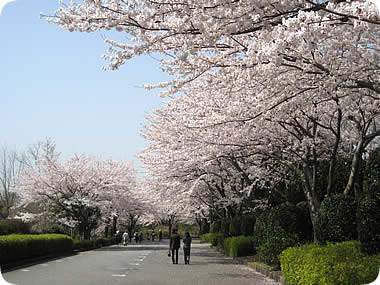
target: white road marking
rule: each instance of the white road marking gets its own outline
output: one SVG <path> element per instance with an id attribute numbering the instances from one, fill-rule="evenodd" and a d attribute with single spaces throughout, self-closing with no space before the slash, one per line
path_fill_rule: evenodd
<path id="1" fill-rule="evenodd" d="M 126 274 L 114 274 L 111 276 L 116 277 L 126 277 Z"/>
<path id="2" fill-rule="evenodd" d="M 21 271 L 25 272 L 29 272 L 31 271 L 27 269 L 23 269 Z"/>

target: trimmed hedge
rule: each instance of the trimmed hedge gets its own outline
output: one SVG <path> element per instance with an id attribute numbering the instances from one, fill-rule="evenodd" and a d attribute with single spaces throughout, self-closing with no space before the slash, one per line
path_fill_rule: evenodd
<path id="1" fill-rule="evenodd" d="M 71 251 L 73 247 L 73 241 L 71 237 L 65 235 L 57 234 L 28 235 L 23 235 L 14 234 L 0 237 L 0 264 L 5 264 L 9 262 L 35 257 Z"/>
<path id="2" fill-rule="evenodd" d="M 374 256 L 368 256 L 360 252 L 360 243 L 356 241 L 347 241 L 334 244 L 329 243 L 325 246 L 319 246 L 316 244 L 309 244 L 298 247 L 289 248 L 282 252 L 279 257 L 281 264 L 281 270 L 285 275 L 287 282 L 291 285 L 295 285 L 299 284 L 306 285 L 336 285 L 367 284 L 373 282 L 376 278 L 379 272 L 380 262 L 380 255 Z"/>
<path id="3" fill-rule="evenodd" d="M 324 199 L 317 213 L 317 222 L 316 231 L 319 241 L 324 242 L 339 242 L 353 240 L 357 240 L 356 211 L 357 205 L 355 199 L 349 195 L 339 194 L 334 196 Z"/>
<path id="4" fill-rule="evenodd" d="M 361 246 L 361 250 L 365 253 L 370 254 L 376 254 L 380 253 L 380 195 L 375 195 L 372 197 L 368 196 L 363 198 L 358 204 L 357 215 L 357 222 L 358 238 L 360 242 Z"/>
<path id="5" fill-rule="evenodd" d="M 218 239 L 223 238 L 223 234 L 221 233 L 209 233 L 201 236 L 201 240 L 202 242 L 211 243 L 212 246 L 217 246 L 218 244 Z"/>
<path id="6" fill-rule="evenodd" d="M 224 250 L 225 254 L 226 254 L 233 257 L 238 257 L 252 255 L 256 253 L 256 250 L 254 244 L 254 237 L 250 236 L 235 236 L 237 237 L 232 237 L 224 239 Z"/>
<path id="7" fill-rule="evenodd" d="M 30 225 L 21 220 L 15 219 L 6 219 L 4 220 L 0 220 L 0 235 L 20 234 L 25 234 L 30 233 Z"/>
<path id="8" fill-rule="evenodd" d="M 297 245 L 299 241 L 298 236 L 294 233 L 285 233 L 275 235 L 262 245 L 258 247 L 258 254 L 261 260 L 268 265 L 272 266 L 276 269 L 280 269 L 280 261 L 278 257 L 281 252 L 290 247 Z"/>
<path id="9" fill-rule="evenodd" d="M 270 210 L 264 212 L 257 218 L 254 229 L 254 235 L 256 240 L 255 245 L 257 248 L 269 241 L 275 237 L 281 238 L 284 236 L 284 232 L 289 233 L 295 234 L 302 240 L 306 238 L 310 230 L 310 226 L 307 221 L 309 215 L 303 211 L 295 205 L 288 202 L 285 203 L 281 204 Z"/>
<path id="10" fill-rule="evenodd" d="M 105 246 L 109 246 L 115 243 L 115 238 L 99 238 L 101 239 L 91 240 L 74 240 L 73 243 L 73 249 L 76 250 L 86 250 L 98 248 Z"/>

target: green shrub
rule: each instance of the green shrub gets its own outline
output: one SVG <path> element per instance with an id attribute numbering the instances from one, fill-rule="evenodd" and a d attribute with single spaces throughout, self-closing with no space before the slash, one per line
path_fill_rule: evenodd
<path id="1" fill-rule="evenodd" d="M 350 196 L 342 194 L 340 194 L 325 199 L 321 204 L 321 206 L 317 213 L 317 222 L 316 231 L 319 241 L 324 242 L 338 242 L 357 239 L 356 218 L 356 203 L 354 198 Z"/>
<path id="2" fill-rule="evenodd" d="M 0 236 L 0 264 L 4 264 L 10 262 L 23 259 L 41 256 L 60 253 L 72 250 L 73 244 L 73 240 L 69 236 L 57 234 L 28 235 L 23 235 L 11 234 L 13 235 Z"/>
<path id="3" fill-rule="evenodd" d="M 277 269 L 281 268 L 280 267 L 280 262 L 278 257 L 280 253 L 289 247 L 294 246 L 298 243 L 298 236 L 293 233 L 285 233 L 285 231 L 282 235 L 278 234 L 273 236 L 267 241 L 260 246 L 257 250 L 258 254 L 263 262 Z"/>
<path id="4" fill-rule="evenodd" d="M 96 240 L 74 240 L 73 245 L 73 249 L 76 250 L 84 250 L 96 248 L 101 246 L 98 246 Z"/>
<path id="5" fill-rule="evenodd" d="M 380 251 L 380 195 L 375 196 L 371 197 L 365 197 L 360 201 L 358 205 L 357 216 L 357 222 L 358 238 L 361 244 L 361 249 L 364 253 L 371 254 L 378 254 Z"/>
<path id="6" fill-rule="evenodd" d="M 217 246 L 218 244 L 218 237 L 223 237 L 223 234 L 219 233 L 209 233 L 201 236 L 201 240 L 202 242 L 211 243 L 212 246 Z"/>
<path id="7" fill-rule="evenodd" d="M 305 217 L 303 213 L 300 208 L 290 203 L 286 202 L 286 203 L 281 204 L 270 210 L 264 212 L 257 218 L 254 229 L 255 245 L 257 248 L 277 236 L 282 239 L 284 232 L 296 234 L 299 237 L 305 237 Z"/>
<path id="8" fill-rule="evenodd" d="M 116 243 L 116 241 L 114 237 L 110 238 L 102 238 L 91 240 L 79 240 L 75 239 L 73 242 L 73 249 L 76 250 L 86 250 L 98 248 L 106 246 L 109 246 Z"/>
<path id="9" fill-rule="evenodd" d="M 211 235 L 212 237 L 213 233 L 208 233 L 201 235 L 201 242 L 208 243 L 210 243 Z"/>
<path id="10" fill-rule="evenodd" d="M 269 219 L 269 223 L 272 225 L 277 226 L 286 232 L 291 233 L 295 233 L 299 237 L 304 236 L 305 226 L 305 217 L 303 213 L 300 208 L 293 204 L 288 202 L 286 202 L 277 206 L 272 210 L 270 212 Z"/>
<path id="11" fill-rule="evenodd" d="M 376 278 L 379 272 L 380 262 L 380 255 L 374 256 L 368 256 L 360 252 L 360 244 L 356 241 L 347 241 L 334 244 L 329 243 L 325 246 L 319 246 L 315 244 L 309 244 L 298 247 L 291 247 L 282 252 L 279 257 L 281 262 L 281 269 L 290 285 L 336 285 L 367 284 L 373 282 Z"/>
<path id="12" fill-rule="evenodd" d="M 251 237 L 243 236 L 238 236 L 236 237 L 232 237 L 231 236 L 230 241 L 226 242 L 229 243 L 229 255 L 233 257 L 247 256 L 250 255 L 255 254 L 256 252 L 254 244 L 254 239 L 251 235 Z"/>
<path id="13" fill-rule="evenodd" d="M 231 243 L 232 237 L 227 237 L 229 238 L 225 238 L 224 241 L 224 247 L 223 247 L 225 255 L 228 255 L 229 257 L 230 253 Z"/>
<path id="14" fill-rule="evenodd" d="M 30 225 L 26 223 L 21 220 L 15 219 L 6 219 L 4 220 L 0 220 L 0 235 L 20 234 L 26 234 L 30 233 Z"/>
<path id="15" fill-rule="evenodd" d="M 115 238 L 99 238 L 101 239 L 97 239 L 97 244 L 98 242 L 99 246 L 109 246 L 113 244 L 115 244 Z"/>

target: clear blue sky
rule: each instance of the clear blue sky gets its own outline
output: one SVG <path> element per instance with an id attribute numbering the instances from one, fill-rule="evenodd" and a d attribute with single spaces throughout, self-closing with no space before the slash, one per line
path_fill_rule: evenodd
<path id="1" fill-rule="evenodd" d="M 157 63 L 151 57 L 136 58 L 116 71 L 103 71 L 101 67 L 108 63 L 99 57 L 105 53 L 108 46 L 104 42 L 104 37 L 112 37 L 112 33 L 108 34 L 103 31 L 98 33 L 70 33 L 39 18 L 39 13 L 52 14 L 58 7 L 58 0 L 17 0 L 6 5 L 0 17 L 0 144 L 21 150 L 34 143 L 47 137 L 53 139 L 64 159 L 76 153 L 84 153 L 119 160 L 134 160 L 137 167 L 138 162 L 134 155 L 146 144 L 139 134 L 140 127 L 145 121 L 145 115 L 160 105 L 161 99 L 155 95 L 157 91 L 150 92 L 138 87 L 145 83 L 155 83 L 168 80 L 168 76 L 160 71 Z"/>

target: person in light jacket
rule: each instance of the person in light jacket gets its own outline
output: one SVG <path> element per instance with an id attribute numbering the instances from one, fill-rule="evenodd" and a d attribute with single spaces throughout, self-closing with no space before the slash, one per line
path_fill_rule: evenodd
<path id="1" fill-rule="evenodd" d="M 180 246 L 180 238 L 178 234 L 177 229 L 173 229 L 173 232 L 170 239 L 170 247 L 169 247 L 171 251 L 172 260 L 173 264 L 178 264 L 178 253 Z"/>
<path id="2" fill-rule="evenodd" d="M 192 239 L 188 231 L 187 233 L 186 231 L 185 236 L 183 239 L 183 243 L 184 257 L 185 264 L 189 264 L 190 260 L 190 255 L 191 243 Z"/>
<path id="3" fill-rule="evenodd" d="M 129 237 L 128 233 L 126 232 L 124 232 L 122 237 L 123 241 L 123 245 L 126 246 L 128 245 Z"/>

